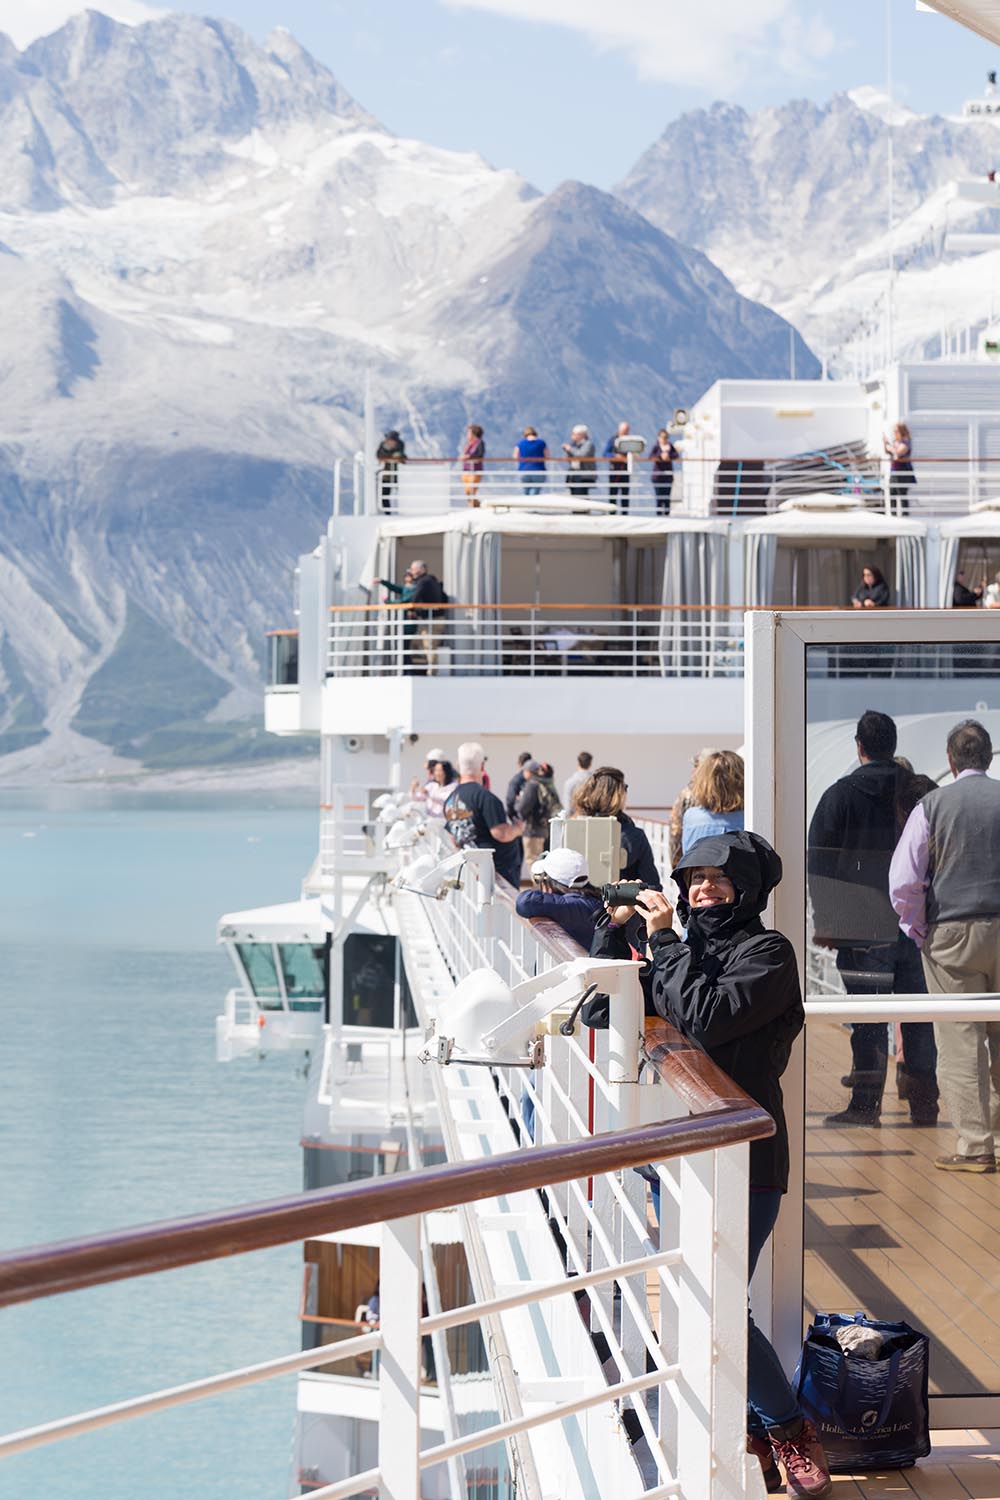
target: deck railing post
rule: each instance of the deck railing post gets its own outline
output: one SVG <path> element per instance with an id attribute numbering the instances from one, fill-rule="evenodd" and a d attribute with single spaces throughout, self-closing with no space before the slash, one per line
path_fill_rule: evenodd
<path id="1" fill-rule="evenodd" d="M 748 1461 L 745 1449 L 747 1382 L 747 1258 L 749 1187 L 748 1183 L 749 1149 L 745 1144 L 722 1148 L 712 1154 L 715 1163 L 713 1288 L 712 1292 L 714 1361 L 712 1426 L 714 1475 L 713 1500 L 741 1500 L 764 1493 L 757 1460 Z"/>
<path id="2" fill-rule="evenodd" d="M 677 1386 L 678 1415 L 677 1432 L 677 1474 L 683 1496 L 714 1496 L 713 1481 L 713 1308 L 715 1237 L 715 1151 L 681 1159 L 679 1170 L 680 1194 L 680 1245 L 682 1260 L 678 1281 L 678 1349 L 682 1352 L 681 1371 Z"/>
<path id="3" fill-rule="evenodd" d="M 420 1215 L 388 1221 L 383 1225 L 380 1259 L 380 1323 L 383 1339 L 379 1376 L 379 1500 L 420 1500 L 420 1439 L 419 1390 L 421 1363 L 420 1317 L 421 1307 Z"/>

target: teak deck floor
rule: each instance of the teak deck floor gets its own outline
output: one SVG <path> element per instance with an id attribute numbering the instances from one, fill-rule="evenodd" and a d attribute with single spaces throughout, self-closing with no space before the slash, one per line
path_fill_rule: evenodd
<path id="1" fill-rule="evenodd" d="M 850 1068 L 849 1033 L 832 1023 L 810 1025 L 808 1037 L 805 1238 L 805 1292 L 807 1309 L 848 1312 L 863 1309 L 875 1317 L 904 1318 L 931 1337 L 931 1392 L 956 1396 L 1000 1392 L 1000 1176 L 945 1172 L 933 1167 L 933 1157 L 955 1150 L 955 1135 L 946 1121 L 933 1128 L 911 1128 L 907 1107 L 897 1099 L 891 1059 L 880 1129 L 823 1128 L 823 1115 L 846 1106 L 848 1095 L 839 1080 Z"/>
<path id="2" fill-rule="evenodd" d="M 954 1430 L 932 1434 L 933 1450 L 930 1456 L 909 1469 L 854 1476 L 834 1475 L 834 1496 L 839 1500 L 864 1497 L 868 1500 L 1000 1500 L 1000 1431 Z"/>

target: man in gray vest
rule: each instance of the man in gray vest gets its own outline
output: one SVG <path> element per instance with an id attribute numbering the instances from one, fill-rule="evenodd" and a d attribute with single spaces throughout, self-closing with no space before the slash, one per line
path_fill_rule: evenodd
<path id="1" fill-rule="evenodd" d="M 928 793 L 910 814 L 890 866 L 890 895 L 902 930 L 919 945 L 929 992 L 948 995 L 1000 991 L 1000 782 L 986 776 L 994 757 L 990 735 L 979 722 L 966 719 L 951 731 L 946 745 L 953 782 Z M 1000 1135 L 1000 1021 L 935 1023 L 938 1052 L 938 1082 L 958 1139 L 956 1153 L 935 1159 L 936 1168 L 986 1173 L 996 1171 L 996 1148 Z"/>

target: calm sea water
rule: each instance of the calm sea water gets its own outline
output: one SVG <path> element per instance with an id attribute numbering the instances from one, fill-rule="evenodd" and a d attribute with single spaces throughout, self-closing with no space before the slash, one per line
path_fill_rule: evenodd
<path id="1" fill-rule="evenodd" d="M 305 1084 L 288 1056 L 220 1065 L 214 1061 L 214 1018 L 232 981 L 231 965 L 214 943 L 215 920 L 224 911 L 295 898 L 316 846 L 316 810 L 262 795 L 251 800 L 61 792 L 46 799 L 0 795 L 0 1030 L 4 1062 L 0 1110 L 0 1247 L 10 1248 L 298 1190 L 301 1180 L 299 1137 Z M 297 1349 L 300 1250 L 290 1247 L 0 1311 L 0 1430 L 5 1431 Z M 125 1500 L 139 1492 L 165 1500 L 276 1500 L 288 1495 L 296 1381 L 291 1377 L 219 1399 L 134 1422 L 8 1460 L 0 1468 L 0 1496 L 55 1494 L 77 1500 Z"/>

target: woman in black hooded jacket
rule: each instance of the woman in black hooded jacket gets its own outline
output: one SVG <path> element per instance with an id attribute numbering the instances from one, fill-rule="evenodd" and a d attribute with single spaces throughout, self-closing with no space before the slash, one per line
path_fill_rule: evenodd
<path id="1" fill-rule="evenodd" d="M 774 1225 L 788 1181 L 789 1153 L 780 1079 L 804 1019 L 795 953 L 786 937 L 764 927 L 759 917 L 782 874 L 781 859 L 765 840 L 750 832 L 734 832 L 706 837 L 693 845 L 672 873 L 680 891 L 677 910 L 687 929 L 683 941 L 672 931 L 673 909 L 663 892 L 643 890 L 634 909 L 615 907 L 600 946 L 604 956 L 616 956 L 624 941 L 641 952 L 648 942 L 650 962 L 644 974 L 644 988 L 654 1010 L 702 1048 L 721 1069 L 774 1118 L 776 1133 L 750 1145 L 749 1280 Z M 814 1429 L 805 1419 L 773 1348 L 750 1316 L 748 1352 L 748 1424 L 750 1447 L 760 1458 L 769 1489 L 781 1482 L 773 1457 L 785 1464 L 790 1494 L 818 1496 L 828 1493 L 830 1476 Z"/>

